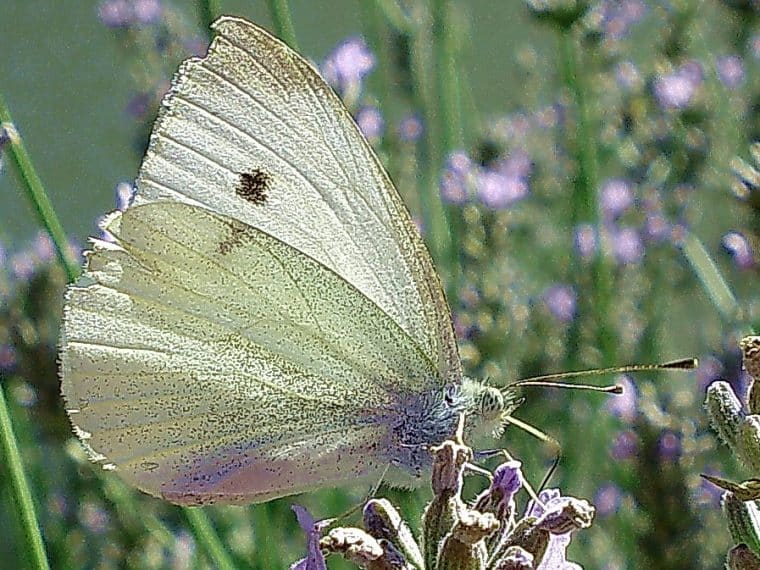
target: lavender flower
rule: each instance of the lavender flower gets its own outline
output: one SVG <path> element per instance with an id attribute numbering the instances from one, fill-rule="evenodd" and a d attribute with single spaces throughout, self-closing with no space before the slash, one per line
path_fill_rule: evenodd
<path id="1" fill-rule="evenodd" d="M 384 130 L 384 121 L 381 113 L 376 107 L 370 106 L 364 106 L 356 114 L 355 119 L 365 137 L 372 143 L 382 137 Z"/>
<path id="2" fill-rule="evenodd" d="M 509 176 L 497 171 L 489 170 L 485 170 L 478 174 L 476 182 L 476 189 L 478 197 L 485 206 L 492 209 L 499 209 L 508 207 L 526 196 L 528 192 L 528 185 L 524 178 Z"/>
<path id="3" fill-rule="evenodd" d="M 638 392 L 636 387 L 629 375 L 620 375 L 616 377 L 615 382 L 623 387 L 623 393 L 613 398 L 609 398 L 605 404 L 605 409 L 613 415 L 618 417 L 626 423 L 632 423 L 636 417 L 638 410 L 637 404 L 638 396 Z"/>
<path id="4" fill-rule="evenodd" d="M 640 236 L 634 228 L 625 227 L 613 231 L 611 236 L 613 253 L 618 263 L 622 265 L 632 265 L 640 263 L 644 256 L 644 247 Z"/>
<path id="5" fill-rule="evenodd" d="M 6 374 L 12 371 L 15 367 L 17 363 L 17 355 L 16 348 L 10 344 L 0 344 L 0 373 Z"/>
<path id="6" fill-rule="evenodd" d="M 417 115 L 411 115 L 402 119 L 399 124 L 397 130 L 399 138 L 403 141 L 408 142 L 413 142 L 419 139 L 423 132 L 424 128 L 422 120 Z"/>
<path id="7" fill-rule="evenodd" d="M 128 27 L 132 25 L 149 24 L 157 22 L 161 17 L 163 13 L 163 8 L 159 0 L 107 0 L 100 3 L 98 7 L 98 17 L 104 25 L 114 28 Z"/>
<path id="8" fill-rule="evenodd" d="M 658 445 L 659 454 L 661 459 L 671 461 L 677 459 L 681 453 L 681 441 L 677 434 L 667 429 L 661 436 Z"/>
<path id="9" fill-rule="evenodd" d="M 476 169 L 468 155 L 462 151 L 455 151 L 449 155 L 440 183 L 440 190 L 443 201 L 452 204 L 461 205 L 467 202 L 476 174 Z"/>
<path id="10" fill-rule="evenodd" d="M 682 109 L 690 105 L 703 80 L 702 67 L 696 62 L 690 62 L 670 73 L 659 76 L 654 82 L 654 95 L 659 105 L 666 110 L 677 110 Z"/>
<path id="11" fill-rule="evenodd" d="M 546 290 L 542 296 L 545 305 L 554 318 L 561 322 L 571 322 L 576 315 L 577 295 L 572 287 L 567 285 L 555 285 Z"/>
<path id="12" fill-rule="evenodd" d="M 733 258 L 734 262 L 738 268 L 743 270 L 748 269 L 754 266 L 754 256 L 750 245 L 747 239 L 739 232 L 733 231 L 723 236 L 721 243 L 724 248 Z"/>
<path id="13" fill-rule="evenodd" d="M 633 62 L 627 60 L 619 62 L 615 68 L 615 75 L 618 85 L 624 90 L 629 91 L 640 88 L 642 82 L 641 75 Z"/>
<path id="14" fill-rule="evenodd" d="M 631 207 L 634 201 L 632 188 L 630 183 L 622 179 L 610 179 L 603 184 L 600 193 L 600 207 L 605 218 L 609 220 L 617 218 L 624 213 L 627 209 Z"/>
<path id="15" fill-rule="evenodd" d="M 121 182 L 116 185 L 114 192 L 115 196 L 116 209 L 123 212 L 131 203 L 135 193 L 135 188 L 131 183 L 125 182 Z"/>
<path id="16" fill-rule="evenodd" d="M 595 227 L 590 224 L 580 224 L 575 231 L 575 247 L 578 254 L 582 259 L 590 259 L 595 255 L 598 245 L 597 233 Z"/>
<path id="17" fill-rule="evenodd" d="M 743 83 L 745 75 L 743 60 L 738 55 L 729 55 L 717 59 L 716 66 L 719 79 L 728 89 L 736 89 Z"/>
<path id="18" fill-rule="evenodd" d="M 345 40 L 334 49 L 323 62 L 321 69 L 323 77 L 337 90 L 343 94 L 360 89 L 363 80 L 376 64 L 375 58 L 362 37 L 353 37 Z"/>
<path id="19" fill-rule="evenodd" d="M 616 513 L 621 503 L 623 495 L 619 487 L 612 483 L 607 483 L 601 486 L 600 486 L 596 493 L 594 502 L 597 512 L 601 516 L 607 516 Z"/>
<path id="20" fill-rule="evenodd" d="M 619 40 L 625 37 L 629 32 L 631 27 L 643 18 L 646 13 L 646 5 L 640 0 L 606 0 L 602 5 L 602 20 L 601 25 L 603 32 L 608 39 Z"/>
<path id="21" fill-rule="evenodd" d="M 626 430 L 619 433 L 612 444 L 610 451 L 610 456 L 616 460 L 625 460 L 633 458 L 638 452 L 638 439 L 635 433 L 631 430 Z"/>

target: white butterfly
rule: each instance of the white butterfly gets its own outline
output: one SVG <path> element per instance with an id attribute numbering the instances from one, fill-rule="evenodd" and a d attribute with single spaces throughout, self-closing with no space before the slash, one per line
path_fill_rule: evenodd
<path id="1" fill-rule="evenodd" d="M 280 496 L 356 481 L 376 482 L 390 465 L 390 482 L 412 484 L 430 464 L 429 446 L 452 436 L 460 412 L 497 426 L 514 404 L 497 390 L 463 378 L 449 310 L 430 257 L 396 190 L 342 103 L 309 63 L 266 31 L 244 20 L 226 17 L 213 24 L 217 34 L 206 57 L 183 63 L 165 100 L 140 171 L 133 206 L 111 215 L 104 226 L 115 242 L 95 240 L 83 276 L 67 291 L 61 348 L 62 390 L 71 420 L 93 457 L 140 489 L 179 504 L 262 502 Z"/>

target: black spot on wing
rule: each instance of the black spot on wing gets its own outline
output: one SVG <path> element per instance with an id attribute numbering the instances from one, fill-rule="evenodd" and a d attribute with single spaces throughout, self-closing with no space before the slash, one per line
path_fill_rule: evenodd
<path id="1" fill-rule="evenodd" d="M 227 235 L 218 245 L 218 252 L 222 255 L 227 255 L 235 248 L 244 244 L 245 240 L 246 230 L 242 225 L 235 223 L 229 223 L 227 226 L 228 230 Z"/>
<path id="2" fill-rule="evenodd" d="M 260 205 L 264 204 L 268 197 L 268 192 L 270 188 L 271 176 L 267 173 L 259 169 L 254 168 L 248 172 L 241 173 L 235 191 L 238 196 L 253 204 Z"/>

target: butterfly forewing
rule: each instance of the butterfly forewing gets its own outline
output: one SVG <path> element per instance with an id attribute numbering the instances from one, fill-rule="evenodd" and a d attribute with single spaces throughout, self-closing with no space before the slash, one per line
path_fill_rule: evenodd
<path id="1" fill-rule="evenodd" d="M 214 25 L 217 34 L 205 58 L 186 61 L 178 73 L 156 125 L 137 183 L 137 203 L 165 199 L 188 201 L 238 219 L 273 236 L 320 262 L 350 283 L 387 313 L 419 346 L 447 379 L 458 383 L 461 373 L 449 311 L 429 256 L 399 196 L 375 156 L 338 97 L 303 58 L 262 29 L 241 19 L 223 18 Z"/>

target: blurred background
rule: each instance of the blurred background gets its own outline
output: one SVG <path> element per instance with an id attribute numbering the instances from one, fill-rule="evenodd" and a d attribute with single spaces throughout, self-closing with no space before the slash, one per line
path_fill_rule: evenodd
<path id="1" fill-rule="evenodd" d="M 706 472 L 740 480 L 757 474 L 740 467 L 714 434 L 702 406 L 706 386 L 718 377 L 729 381 L 740 396 L 747 390 L 737 340 L 754 329 L 760 309 L 757 292 L 758 175 L 749 149 L 760 128 L 760 5 L 752 1 L 530 1 L 522 2 L 392 0 L 311 2 L 291 1 L 289 9 L 299 51 L 315 63 L 342 97 L 388 169 L 431 248 L 451 305 L 467 374 L 497 384 L 544 373 L 697 356 L 702 363 L 697 371 L 599 379 L 625 385 L 623 396 L 531 388 L 516 415 L 560 441 L 564 456 L 549 485 L 597 505 L 595 525 L 574 537 L 569 557 L 587 568 L 718 568 L 732 542 L 719 506 L 720 493 L 698 477 Z M 268 2 L 224 1 L 219 5 L 165 0 L 12 1 L 3 4 L 0 20 L 0 92 L 76 255 L 102 216 L 128 194 L 162 96 L 180 60 L 206 51 L 210 13 L 242 15 L 277 33 L 281 24 Z M 89 464 L 71 432 L 59 395 L 56 350 L 65 277 L 3 141 L 0 175 L 0 378 L 50 563 L 53 568 L 206 568 L 221 564 L 199 540 L 202 524 L 184 511 L 123 486 L 117 477 Z M 238 568 L 281 568 L 303 556 L 306 540 L 289 507 L 295 500 L 319 518 L 333 516 L 360 501 L 367 489 L 348 488 L 242 508 L 214 507 L 203 509 L 228 561 Z M 0 461 L 0 558 L 13 568 L 35 568 L 14 501 L 7 457 Z M 552 462 L 552 449 L 528 434 L 510 427 L 498 443 L 522 461 L 527 477 L 537 485 Z M 414 526 L 430 493 L 383 489 Z M 482 482 L 467 481 L 471 498 Z M 350 567 L 336 558 L 330 568 Z"/>

